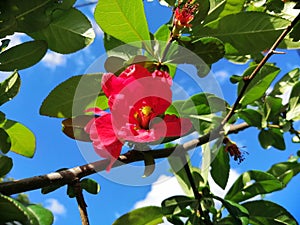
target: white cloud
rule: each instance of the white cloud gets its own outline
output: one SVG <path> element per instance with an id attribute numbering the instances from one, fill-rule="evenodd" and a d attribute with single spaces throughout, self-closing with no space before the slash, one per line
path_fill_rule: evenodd
<path id="1" fill-rule="evenodd" d="M 46 199 L 45 204 L 45 208 L 49 209 L 54 215 L 56 217 L 58 215 L 65 215 L 66 213 L 66 209 L 64 205 L 60 203 L 57 199 L 51 198 L 50 199 Z"/>
<path id="2" fill-rule="evenodd" d="M 178 183 L 175 177 L 168 176 L 164 175 L 161 175 L 156 182 L 153 183 L 150 191 L 144 199 L 135 203 L 134 208 L 138 208 L 148 206 L 160 206 L 162 201 L 167 198 L 176 195 L 185 195 L 185 194 Z"/>
<path id="3" fill-rule="evenodd" d="M 220 70 L 214 73 L 214 74 L 217 80 L 221 82 L 225 81 L 230 76 L 228 72 L 229 71 L 222 70 Z"/>
<path id="4" fill-rule="evenodd" d="M 66 56 L 58 53 L 49 51 L 49 53 L 48 51 L 42 60 L 42 61 L 46 67 L 53 69 L 54 69 L 58 66 L 64 66 L 66 63 Z"/>
<path id="5" fill-rule="evenodd" d="M 7 48 L 8 49 L 12 47 L 22 43 L 22 38 L 25 37 L 26 37 L 26 35 L 22 33 L 15 33 L 12 35 L 6 36 L 5 39 L 9 39 L 10 41 L 10 42 Z"/>

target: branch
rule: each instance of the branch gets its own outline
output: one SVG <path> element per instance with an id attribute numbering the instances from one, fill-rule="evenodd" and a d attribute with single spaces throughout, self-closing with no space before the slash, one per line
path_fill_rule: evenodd
<path id="1" fill-rule="evenodd" d="M 231 109 L 222 122 L 221 124 L 223 127 L 235 113 L 235 110 L 238 108 L 240 100 L 241 100 L 247 89 L 250 83 L 258 73 L 263 66 L 264 66 L 267 61 L 272 55 L 277 53 L 275 50 L 278 46 L 280 43 L 285 37 L 292 29 L 300 19 L 300 12 L 298 15 L 291 23 L 282 33 L 277 39 L 273 45 L 265 56 L 260 62 L 255 69 L 244 81 L 244 85 L 239 94 Z"/>
<path id="2" fill-rule="evenodd" d="M 34 190 L 53 185 L 59 185 L 74 184 L 77 180 L 95 173 L 101 171 L 105 170 L 108 165 L 110 161 L 107 159 L 88 164 L 44 175 L 36 176 L 19 180 L 7 182 L 0 183 L 0 193 L 6 195 L 10 195 L 28 191 Z M 198 138 L 185 143 L 178 148 L 184 151 L 188 151 L 196 147 L 204 144 L 221 136 L 223 134 L 217 131 L 213 131 L 209 133 Z M 126 153 L 120 156 L 118 160 L 114 163 L 113 167 L 117 167 L 134 162 L 144 160 L 144 154 L 137 150 L 131 150 Z M 175 151 L 176 147 L 172 147 L 170 148 L 160 149 L 148 151 L 150 155 L 151 154 L 154 159 L 165 158 L 171 155 Z M 249 127 L 248 123 L 240 123 L 242 124 L 232 125 L 228 133 L 237 133 Z"/>
<path id="3" fill-rule="evenodd" d="M 81 186 L 80 181 L 78 178 L 76 182 L 73 186 L 75 191 L 76 197 L 77 202 L 80 215 L 82 223 L 82 225 L 89 225 L 89 220 L 87 212 L 87 205 L 84 199 L 84 198 Z"/>

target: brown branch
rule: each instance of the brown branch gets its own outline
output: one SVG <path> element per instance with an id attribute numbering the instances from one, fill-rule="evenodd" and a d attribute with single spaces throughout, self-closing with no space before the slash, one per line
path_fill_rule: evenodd
<path id="1" fill-rule="evenodd" d="M 88 164 L 61 171 L 39 176 L 32 177 L 14 181 L 0 183 L 0 193 L 6 195 L 10 195 L 23 192 L 34 190 L 53 185 L 60 185 L 73 184 L 77 180 L 100 171 L 104 171 L 109 163 L 109 160 L 105 159 Z M 193 149 L 197 146 L 202 145 L 221 136 L 220 132 L 214 131 L 195 139 L 190 141 L 183 144 L 179 146 L 179 149 L 186 151 Z M 117 167 L 134 162 L 144 160 L 144 155 L 140 151 L 136 150 L 131 150 L 126 153 L 120 156 L 118 160 L 114 163 L 113 167 Z M 148 151 L 150 155 L 151 154 L 154 159 L 165 158 L 171 155 L 175 151 L 176 147 L 172 147 L 170 148 L 160 149 Z M 250 126 L 246 123 L 240 123 L 242 124 L 232 125 L 231 126 L 229 133 L 236 133 L 245 129 Z"/>
<path id="2" fill-rule="evenodd" d="M 84 198 L 81 186 L 80 181 L 78 178 L 76 182 L 73 186 L 75 191 L 75 193 L 77 202 L 80 215 L 82 223 L 82 225 L 89 225 L 89 220 L 87 212 L 87 205 L 84 199 Z"/>
<path id="3" fill-rule="evenodd" d="M 260 62 L 254 70 L 244 81 L 244 85 L 241 90 L 236 100 L 233 105 L 233 106 L 229 112 L 223 120 L 221 124 L 223 126 L 226 124 L 235 113 L 235 110 L 239 107 L 239 103 L 246 91 L 250 83 L 258 73 L 263 66 L 264 66 L 267 61 L 273 54 L 278 54 L 275 50 L 281 42 L 285 37 L 292 29 L 300 19 L 300 14 L 298 14 L 298 15 L 291 23 L 282 33 L 277 39 L 273 45 L 268 52 Z"/>

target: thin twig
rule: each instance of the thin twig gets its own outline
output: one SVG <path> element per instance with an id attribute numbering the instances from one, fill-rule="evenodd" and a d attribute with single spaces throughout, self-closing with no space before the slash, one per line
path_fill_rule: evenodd
<path id="1" fill-rule="evenodd" d="M 244 95 L 250 83 L 258 73 L 263 66 L 264 66 L 267 61 L 273 54 L 277 53 L 275 50 L 281 42 L 296 24 L 300 19 L 300 12 L 298 15 L 291 23 L 282 33 L 277 39 L 273 45 L 265 56 L 260 62 L 251 74 L 244 80 L 244 84 L 233 106 L 229 112 L 223 120 L 221 124 L 223 126 L 226 124 L 235 113 L 235 111 L 238 107 L 240 101 Z"/>
<path id="2" fill-rule="evenodd" d="M 105 170 L 109 163 L 109 159 L 105 159 L 84 165 L 44 175 L 27 178 L 19 180 L 0 183 L 0 193 L 6 195 L 10 195 L 28 191 L 34 190 L 53 185 L 60 185 L 73 184 L 77 180 L 95 173 Z M 187 151 L 195 148 L 217 138 L 222 134 L 215 132 L 211 132 L 198 138 L 185 143 L 179 146 L 180 149 Z M 134 162 L 144 160 L 144 155 L 140 151 L 136 150 L 132 150 L 120 156 L 118 160 L 113 164 L 113 167 L 117 167 Z M 160 149 L 149 151 L 149 155 L 150 153 L 154 159 L 165 158 L 171 155 L 176 149 L 176 147 L 172 147 L 170 148 Z M 229 133 L 236 133 L 245 129 L 250 126 L 246 123 L 242 123 L 237 125 L 231 125 Z"/>
<path id="3" fill-rule="evenodd" d="M 83 193 L 82 190 L 79 179 L 78 178 L 76 182 L 73 186 L 75 190 L 75 193 L 77 202 L 80 215 L 82 223 L 82 225 L 89 225 L 89 220 L 87 212 L 87 205 L 84 199 Z"/>

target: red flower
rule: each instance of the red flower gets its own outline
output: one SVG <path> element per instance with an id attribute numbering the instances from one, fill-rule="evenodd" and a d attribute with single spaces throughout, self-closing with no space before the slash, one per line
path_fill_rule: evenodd
<path id="1" fill-rule="evenodd" d="M 179 6 L 175 9 L 174 20 L 174 24 L 178 27 L 180 28 L 185 27 L 190 27 L 193 25 L 189 24 L 194 18 L 194 15 L 196 12 L 198 8 L 198 4 L 194 4 L 190 2 L 192 1 L 188 1 L 181 9 Z"/>
<path id="2" fill-rule="evenodd" d="M 169 137 L 180 136 L 187 133 L 193 127 L 189 119 L 181 119 L 173 115 L 163 115 L 171 103 L 172 93 L 170 88 L 172 84 L 172 80 L 168 73 L 160 71 L 155 71 L 151 73 L 146 69 L 139 65 L 131 65 L 122 73 L 118 77 L 113 74 L 104 74 L 102 81 L 102 89 L 108 98 L 111 114 L 96 108 L 89 110 L 100 116 L 89 122 L 85 129 L 89 134 L 96 152 L 102 157 L 112 159 L 106 170 L 109 170 L 120 154 L 123 143 L 126 141 L 141 143 L 147 143 L 160 140 L 165 137 Z"/>

